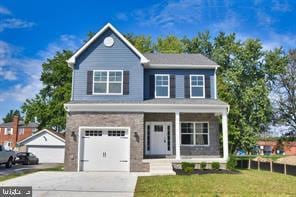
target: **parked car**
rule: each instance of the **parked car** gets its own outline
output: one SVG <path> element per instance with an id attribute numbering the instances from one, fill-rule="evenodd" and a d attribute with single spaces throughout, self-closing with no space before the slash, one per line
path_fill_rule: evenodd
<path id="1" fill-rule="evenodd" d="M 15 162 L 19 164 L 29 165 L 33 164 L 37 164 L 39 163 L 39 159 L 32 153 L 28 152 L 20 152 L 16 154 L 16 158 Z"/>
<path id="2" fill-rule="evenodd" d="M 8 150 L 2 145 L 0 145 L 0 164 L 5 164 L 6 168 L 11 168 L 12 166 L 15 162 L 16 155 L 14 151 L 10 150 Z"/>

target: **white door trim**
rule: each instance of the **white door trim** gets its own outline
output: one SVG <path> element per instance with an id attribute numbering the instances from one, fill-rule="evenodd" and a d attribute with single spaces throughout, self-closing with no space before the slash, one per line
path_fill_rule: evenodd
<path id="1" fill-rule="evenodd" d="M 82 136 L 81 134 L 83 129 L 122 129 L 127 130 L 128 134 L 128 139 L 129 137 L 128 144 L 128 168 L 130 172 L 130 144 L 131 136 L 130 127 L 95 127 L 83 126 L 79 126 L 78 139 L 78 148 L 77 165 L 77 172 L 80 172 L 81 170 L 81 160 L 81 140 Z"/>
<path id="2" fill-rule="evenodd" d="M 165 132 L 166 144 L 167 142 L 167 126 L 170 126 L 170 151 L 167 150 L 167 145 L 166 148 L 165 155 L 172 155 L 173 153 L 173 149 L 172 151 L 173 145 L 172 147 L 173 141 L 173 131 L 172 122 L 166 121 L 159 122 L 157 121 L 149 121 L 145 122 L 145 154 L 147 155 L 151 155 L 151 140 L 152 142 L 151 134 L 153 130 L 152 127 L 156 124 L 160 124 L 164 126 L 166 134 Z M 147 136 L 148 124 L 150 127 L 150 150 L 148 151 L 147 149 L 148 135 Z"/>

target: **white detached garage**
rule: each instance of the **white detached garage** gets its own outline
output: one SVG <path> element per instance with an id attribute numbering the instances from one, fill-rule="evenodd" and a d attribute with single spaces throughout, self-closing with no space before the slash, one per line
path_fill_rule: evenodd
<path id="1" fill-rule="evenodd" d="M 32 153 L 38 157 L 40 163 L 64 163 L 65 145 L 65 140 L 63 135 L 46 129 L 44 129 L 18 143 L 19 146 L 26 147 L 26 151 Z"/>

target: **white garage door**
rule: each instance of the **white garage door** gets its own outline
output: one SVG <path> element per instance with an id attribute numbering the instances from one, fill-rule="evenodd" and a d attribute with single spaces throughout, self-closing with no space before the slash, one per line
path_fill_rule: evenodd
<path id="1" fill-rule="evenodd" d="M 39 158 L 39 162 L 42 163 L 64 163 L 64 147 L 43 146 L 42 146 L 29 146 L 28 148 L 28 152 L 30 152 L 37 156 Z"/>
<path id="2" fill-rule="evenodd" d="M 129 171 L 129 134 L 128 129 L 113 128 L 103 129 L 95 128 L 97 129 L 87 129 L 81 132 L 82 139 L 81 140 L 81 170 L 86 171 Z"/>

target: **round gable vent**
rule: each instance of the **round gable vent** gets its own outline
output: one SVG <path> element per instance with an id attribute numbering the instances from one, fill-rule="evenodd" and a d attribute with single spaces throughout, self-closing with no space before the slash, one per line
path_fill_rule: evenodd
<path id="1" fill-rule="evenodd" d="M 111 47 L 114 43 L 114 39 L 111 37 L 106 37 L 104 40 L 104 45 L 107 47 Z"/>

